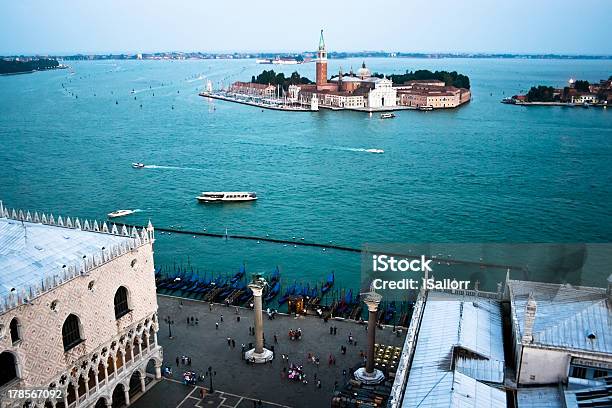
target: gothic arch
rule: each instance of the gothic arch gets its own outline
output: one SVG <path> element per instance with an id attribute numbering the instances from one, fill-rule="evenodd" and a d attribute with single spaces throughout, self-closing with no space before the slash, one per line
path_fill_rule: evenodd
<path id="1" fill-rule="evenodd" d="M 15 379 L 20 378 L 20 367 L 18 361 L 17 355 L 12 352 L 7 350 L 0 353 L 0 386 L 4 385 Z"/>
<path id="2" fill-rule="evenodd" d="M 123 383 L 118 383 L 114 389 L 112 395 L 111 399 L 112 401 L 112 407 L 114 408 L 118 408 L 123 407 L 126 405 L 125 396 L 125 392 L 124 394 L 125 387 Z"/>
<path id="3" fill-rule="evenodd" d="M 94 408 L 106 408 L 107 406 L 107 397 L 102 396 L 97 400 L 95 405 Z"/>

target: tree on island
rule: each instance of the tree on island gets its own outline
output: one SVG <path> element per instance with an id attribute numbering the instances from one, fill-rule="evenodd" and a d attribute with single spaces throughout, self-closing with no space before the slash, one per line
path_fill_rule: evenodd
<path id="1" fill-rule="evenodd" d="M 532 87 L 529 91 L 526 96 L 526 100 L 529 102 L 555 102 L 554 92 L 555 94 L 555 88 L 548 86 L 543 86 L 541 85 L 536 87 Z"/>
<path id="2" fill-rule="evenodd" d="M 301 77 L 297 71 L 294 71 L 289 78 L 285 77 L 284 73 L 277 73 L 273 70 L 265 70 L 256 77 L 252 75 L 251 82 L 260 84 L 269 85 L 281 85 L 285 91 L 288 89 L 289 85 L 308 84 L 312 84 L 312 81 L 305 77 Z"/>
<path id="3" fill-rule="evenodd" d="M 589 92 L 589 82 L 585 80 L 576 80 L 574 84 L 574 87 L 577 91 L 582 92 Z"/>
<path id="4" fill-rule="evenodd" d="M 407 69 L 405 74 L 395 74 L 387 75 L 387 78 L 391 79 L 394 84 L 403 84 L 409 81 L 418 80 L 439 80 L 444 82 L 448 86 L 453 86 L 459 88 L 463 88 L 470 89 L 470 81 L 468 76 L 460 74 L 455 71 L 450 72 L 446 71 L 438 71 L 432 72 L 428 70 L 407 71 Z M 375 73 L 374 76 L 382 78 L 384 74 Z"/>
<path id="5" fill-rule="evenodd" d="M 0 74 L 5 74 L 22 73 L 42 70 L 53 69 L 58 67 L 59 65 L 58 61 L 54 59 L 39 59 L 27 61 L 7 60 L 9 61 L 0 59 Z"/>

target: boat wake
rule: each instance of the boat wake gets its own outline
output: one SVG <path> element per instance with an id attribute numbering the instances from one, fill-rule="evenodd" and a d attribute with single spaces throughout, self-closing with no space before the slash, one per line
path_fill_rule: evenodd
<path id="1" fill-rule="evenodd" d="M 189 167 L 174 166 L 154 165 L 145 165 L 144 168 L 147 169 L 156 169 L 177 170 L 187 170 L 198 171 L 202 171 L 202 169 L 195 168 Z"/>
<path id="2" fill-rule="evenodd" d="M 385 150 L 381 149 L 369 148 L 368 149 L 364 148 L 338 148 L 338 150 L 348 151 L 357 152 L 362 152 L 378 154 L 383 154 Z"/>

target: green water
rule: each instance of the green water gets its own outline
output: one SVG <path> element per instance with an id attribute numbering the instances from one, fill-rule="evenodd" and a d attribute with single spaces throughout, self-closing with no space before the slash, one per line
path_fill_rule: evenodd
<path id="1" fill-rule="evenodd" d="M 0 78 L 0 197 L 6 205 L 103 220 L 108 212 L 126 207 L 141 210 L 124 221 L 145 224 L 149 218 L 155 225 L 240 234 L 336 243 L 356 247 L 368 242 L 607 242 L 612 239 L 612 109 L 530 108 L 502 105 L 499 100 L 536 84 L 562 86 L 570 76 L 595 81 L 612 75 L 612 61 L 371 59 L 365 61 L 373 71 L 388 73 L 420 68 L 455 70 L 470 76 L 474 101 L 458 110 L 430 112 L 399 112 L 393 121 L 354 112 L 301 113 L 264 111 L 251 107 L 204 99 L 196 95 L 209 78 L 215 83 L 249 79 L 265 67 L 252 60 L 151 61 L 99 61 L 71 63 L 74 71 L 62 70 Z M 335 269 L 340 285 L 355 285 L 359 274 L 360 255 L 336 251 L 251 241 L 157 234 L 156 264 L 189 263 L 209 272 L 230 273 L 246 262 L 248 272 L 270 271 L 279 264 L 284 281 L 316 282 Z M 194 198 L 199 192 L 214 190 L 249 190 L 261 197 L 256 203 L 229 205 L 200 205 Z M 329 72 L 360 66 L 361 60 L 331 60 Z M 302 74 L 314 78 L 313 63 L 297 67 Z M 152 166 L 141 170 L 131 169 L 133 160 Z M 384 154 L 367 153 L 365 149 L 384 149 Z M 590 284 L 603 285 L 598 276 Z"/>

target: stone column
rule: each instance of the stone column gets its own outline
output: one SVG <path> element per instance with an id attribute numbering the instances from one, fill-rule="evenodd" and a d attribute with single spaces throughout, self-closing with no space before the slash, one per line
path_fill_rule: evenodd
<path id="1" fill-rule="evenodd" d="M 140 376 L 141 386 L 141 390 L 144 394 L 146 388 L 145 375 L 140 374 L 142 375 Z"/>
<path id="2" fill-rule="evenodd" d="M 368 335 L 367 352 L 366 373 L 373 373 L 374 369 L 375 340 L 376 335 L 377 317 L 378 303 L 370 302 L 366 298 L 365 302 L 368 308 Z"/>
<path id="3" fill-rule="evenodd" d="M 162 363 L 156 361 L 155 364 L 155 378 L 157 379 L 161 379 L 162 375 L 161 373 L 161 369 Z"/>
<path id="4" fill-rule="evenodd" d="M 124 394 L 125 402 L 126 406 L 129 406 L 130 404 L 129 385 L 127 388 L 124 384 Z"/>
<path id="5" fill-rule="evenodd" d="M 256 341 L 255 348 L 246 352 L 245 355 L 245 359 L 257 363 L 264 363 L 273 359 L 273 354 L 271 351 L 264 348 L 263 329 L 263 322 L 262 299 L 263 290 L 266 285 L 266 281 L 259 275 L 254 275 L 252 282 L 247 286 L 252 290 L 254 297 L 254 315 L 255 333 Z"/>
<path id="6" fill-rule="evenodd" d="M 264 345 L 263 330 L 263 320 L 262 301 L 263 287 L 257 286 L 252 284 L 248 286 L 253 291 L 254 299 L 254 314 L 255 336 L 255 353 L 259 354 L 263 352 Z"/>
<path id="7" fill-rule="evenodd" d="M 384 375 L 381 371 L 374 368 L 375 350 L 375 342 L 376 322 L 378 307 L 382 298 L 382 296 L 375 292 L 370 292 L 365 294 L 364 302 L 368 309 L 368 334 L 367 355 L 366 366 L 358 369 L 354 372 L 355 378 L 365 384 L 378 384 L 384 380 Z"/>

